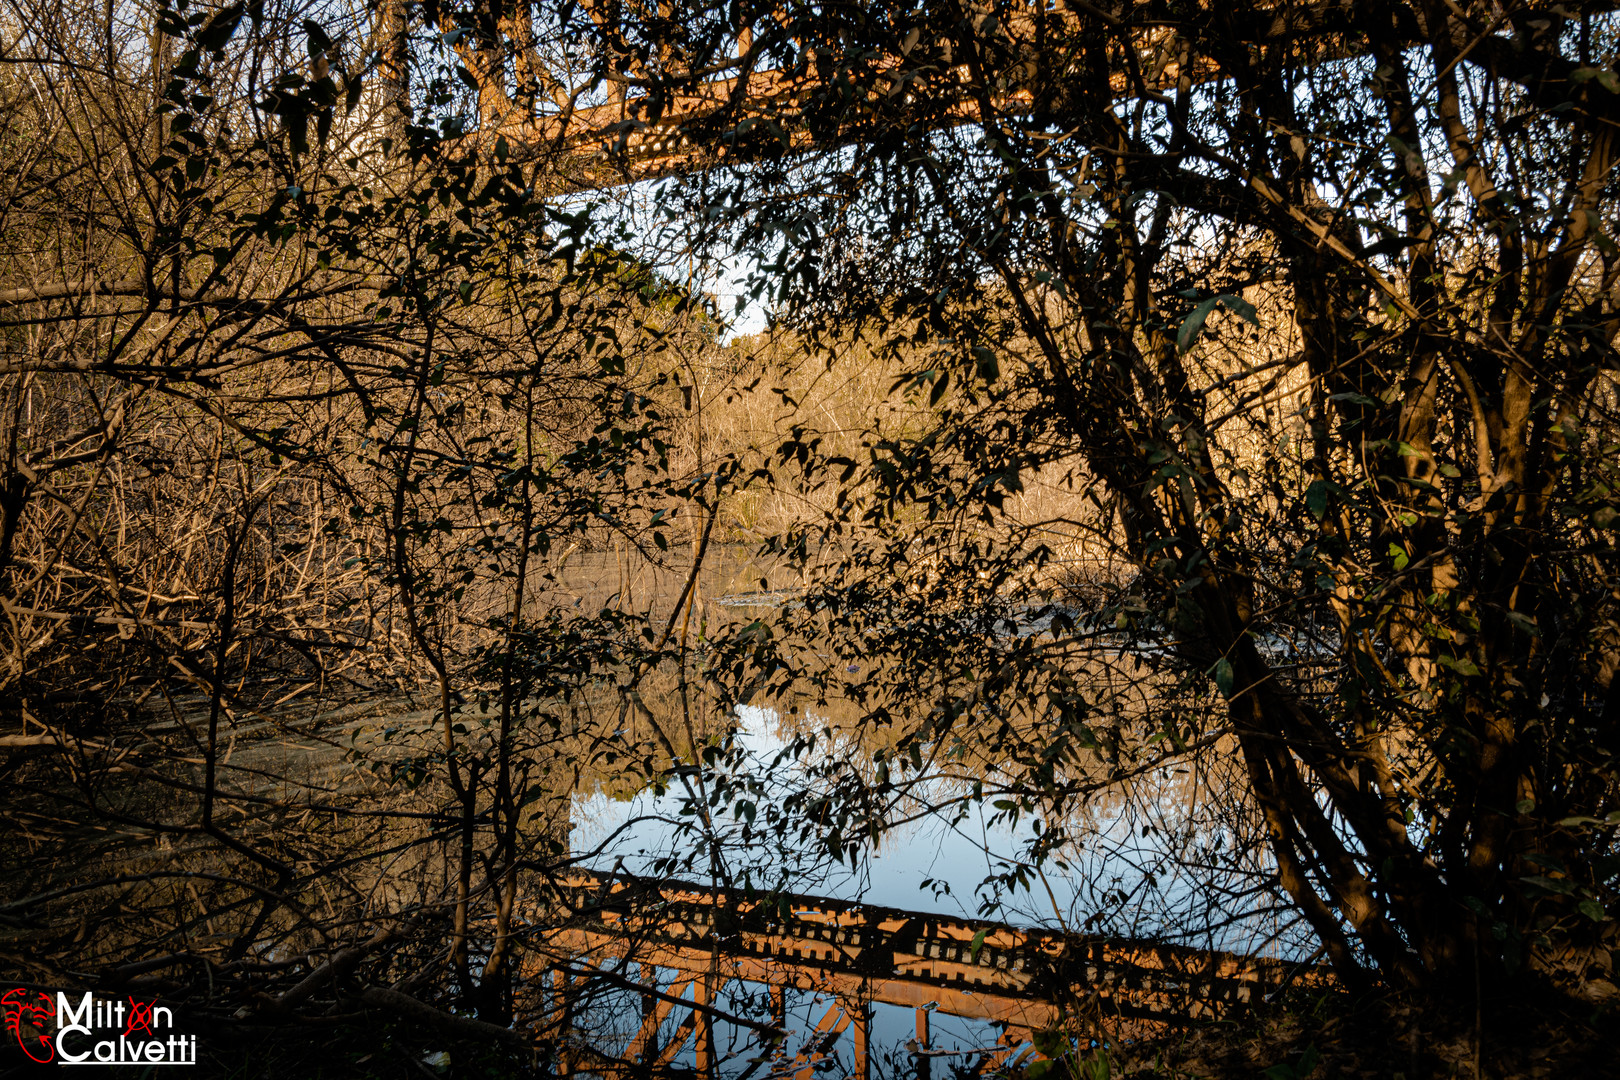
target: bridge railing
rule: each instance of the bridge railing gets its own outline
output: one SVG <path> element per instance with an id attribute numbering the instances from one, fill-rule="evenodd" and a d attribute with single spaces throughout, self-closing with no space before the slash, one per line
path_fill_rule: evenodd
<path id="1" fill-rule="evenodd" d="M 1052 932 L 810 896 L 755 896 L 676 881 L 649 882 L 626 876 L 579 872 L 560 882 L 549 922 L 564 914 L 562 928 L 550 931 L 534 959 L 536 967 L 565 962 L 571 971 L 664 971 L 682 988 L 733 980 L 773 987 L 831 992 L 839 1001 L 877 1003 L 921 1009 L 1002 1025 L 1008 1048 L 1028 1047 L 1037 1032 L 1058 1029 L 1082 1016 L 1111 1038 L 1139 1038 L 1182 1024 L 1221 1017 L 1291 983 L 1329 990 L 1334 982 L 1326 969 L 1177 946 Z"/>

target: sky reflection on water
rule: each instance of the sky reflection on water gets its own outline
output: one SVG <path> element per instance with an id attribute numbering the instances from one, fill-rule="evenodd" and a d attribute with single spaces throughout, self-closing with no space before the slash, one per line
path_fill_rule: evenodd
<path id="1" fill-rule="evenodd" d="M 937 813 L 899 824 L 876 843 L 863 846 L 850 861 L 833 863 L 822 850 L 786 850 L 756 842 L 751 851 L 741 840 L 741 825 L 727 814 L 715 813 L 715 830 L 721 837 L 727 865 L 740 880 L 742 869 L 774 862 L 799 893 L 956 917 L 980 917 L 981 884 L 1015 858 L 1021 845 L 1010 828 L 988 821 L 993 813 L 981 803 L 964 805 L 958 822 Z M 618 864 L 629 873 L 654 874 L 654 860 L 691 848 L 696 834 L 678 824 L 689 796 L 678 784 L 659 795 L 647 789 L 624 801 L 599 793 L 575 797 L 571 850 L 584 853 L 606 843 L 615 830 L 640 817 L 587 864 L 606 871 Z M 803 763 L 785 760 L 772 771 L 771 763 L 788 744 L 774 711 L 746 705 L 738 709 L 737 745 L 747 753 L 747 770 L 780 795 L 814 781 Z M 1052 894 L 1012 896 L 998 920 L 1021 926 L 1061 925 L 1053 910 L 1054 897 L 1066 920 L 1079 895 L 1072 881 L 1061 875 L 1046 875 Z M 707 859 L 693 862 L 693 880 L 706 879 Z M 769 882 L 768 874 L 755 873 L 754 882 Z"/>

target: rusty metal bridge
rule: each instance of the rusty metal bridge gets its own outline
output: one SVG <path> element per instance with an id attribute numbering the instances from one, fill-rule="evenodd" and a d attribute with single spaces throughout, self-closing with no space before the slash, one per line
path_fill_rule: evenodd
<path id="1" fill-rule="evenodd" d="M 731 8 L 730 47 L 697 63 L 666 41 L 650 50 L 604 44 L 606 69 L 580 85 L 541 67 L 532 47 L 491 30 L 460 32 L 455 49 L 478 92 L 481 119 L 474 145 L 489 146 L 502 137 L 514 146 L 563 148 L 571 158 L 574 185 L 592 188 L 663 176 L 711 163 L 825 148 L 873 137 L 869 121 L 901 125 L 997 124 L 1000 117 L 1025 113 L 1051 90 L 1029 73 L 1052 66 L 1054 41 L 1084 41 L 1086 54 L 1106 66 L 1104 97 L 1137 98 L 1229 77 L 1220 60 L 1195 46 L 1199 25 L 1213 5 L 1195 3 L 1178 13 L 1124 3 L 1117 9 L 1065 0 L 1015 0 L 1003 4 L 968 1 L 961 10 L 973 16 L 977 33 L 1010 60 L 1006 70 L 974 75 L 963 58 L 951 56 L 948 27 L 896 38 L 835 80 L 853 118 L 813 133 L 804 123 L 807 105 L 830 89 L 826 72 L 837 67 L 828 42 L 802 41 L 783 11 L 748 17 Z M 1358 55 L 1366 45 L 1344 27 L 1355 22 L 1353 0 L 1258 0 L 1227 32 L 1254 50 L 1299 49 L 1315 64 Z M 1442 35 L 1475 49 L 1474 34 L 1463 20 L 1429 26 L 1422 11 L 1406 32 L 1416 44 Z M 579 7 L 597 28 L 609 27 L 624 11 L 607 0 L 585 0 Z M 791 40 L 807 59 L 790 69 L 769 66 L 769 43 Z M 552 90 L 521 106 L 507 88 L 535 79 Z M 909 102 L 927 98 L 926 118 L 913 117 Z"/>
<path id="2" fill-rule="evenodd" d="M 575 1063 L 583 1071 L 657 1072 L 691 1045 L 700 1073 L 716 1066 L 714 1024 L 733 1022 L 779 1034 L 785 1029 L 784 990 L 814 991 L 834 999 L 803 1050 L 791 1059 L 781 1050 L 770 1074 L 808 1080 L 834 1041 L 849 1031 L 859 1076 L 868 1075 L 871 1004 L 915 1008 L 918 1055 L 926 1060 L 931 1012 L 985 1022 L 1002 1029 L 998 1046 L 980 1056 L 980 1071 L 1038 1058 L 1036 1034 L 1084 1023 L 1088 1032 L 1112 1039 L 1141 1038 L 1180 1024 L 1215 1018 L 1293 982 L 1327 989 L 1332 978 L 1322 969 L 1175 946 L 1127 942 L 1096 936 L 1021 929 L 999 924 L 806 896 L 751 897 L 739 891 L 600 874 L 577 874 L 563 882 L 559 899 L 577 918 L 537 943 L 530 979 L 550 988 L 554 1010 L 580 985 L 597 977 L 644 995 L 640 1029 L 620 1048 L 598 1048 L 592 1060 Z M 762 1025 L 716 1011 L 717 994 L 732 980 L 770 988 L 773 1020 Z M 684 1020 L 660 1041 L 667 1019 L 685 1010 Z"/>

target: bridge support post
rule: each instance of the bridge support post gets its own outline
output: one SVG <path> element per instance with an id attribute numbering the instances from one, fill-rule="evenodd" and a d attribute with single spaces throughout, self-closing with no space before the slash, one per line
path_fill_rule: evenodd
<path id="1" fill-rule="evenodd" d="M 786 989 L 778 984 L 770 984 L 769 995 L 771 1022 L 780 1031 L 787 1031 Z M 788 1042 L 784 1039 L 776 1044 L 771 1054 L 772 1062 L 779 1062 L 786 1056 Z"/>
<path id="2" fill-rule="evenodd" d="M 642 1009 L 642 1029 L 645 1030 L 650 1023 L 656 1029 L 658 1008 L 658 999 L 649 993 L 643 993 L 641 997 Z M 639 966 L 642 985 L 650 989 L 657 989 L 658 970 L 655 965 L 643 962 Z"/>
<path id="3" fill-rule="evenodd" d="M 699 1075 L 708 1076 L 712 1074 L 716 1061 L 712 1020 L 708 1012 L 699 1010 L 695 1012 L 695 1067 Z M 712 975 L 706 975 L 694 981 L 694 1002 L 704 1006 L 713 1006 L 717 986 Z"/>
<path id="4" fill-rule="evenodd" d="M 550 1023 L 560 1032 L 566 1027 L 570 1019 L 566 977 L 561 969 L 554 969 L 551 973 L 550 1001 L 551 1007 Z"/>
<path id="5" fill-rule="evenodd" d="M 846 1003 L 846 1009 L 851 1011 L 855 1073 L 856 1080 L 869 1080 L 870 1075 L 869 1034 L 871 1014 L 870 1004 L 864 998 L 855 1002 Z"/>
<path id="6" fill-rule="evenodd" d="M 916 1075 L 919 1080 L 931 1080 L 931 1059 L 927 1052 L 930 1048 L 930 1010 L 919 1006 L 916 1010 L 916 1041 L 919 1051 L 916 1055 Z"/>

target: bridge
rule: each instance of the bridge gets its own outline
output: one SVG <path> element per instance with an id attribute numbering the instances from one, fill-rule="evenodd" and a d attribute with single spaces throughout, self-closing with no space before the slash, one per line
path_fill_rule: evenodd
<path id="1" fill-rule="evenodd" d="M 1015 1061 L 1040 1059 L 1035 1036 L 1083 1020 L 1089 1033 L 1120 1041 L 1158 1034 L 1172 1026 L 1214 1019 L 1291 983 L 1329 988 L 1333 979 L 1321 968 L 1180 947 L 1039 930 L 806 896 L 752 896 L 740 891 L 583 872 L 560 882 L 556 901 L 575 916 L 534 940 L 525 982 L 546 988 L 550 1001 L 539 1007 L 561 1024 L 569 995 L 594 979 L 643 995 L 643 1023 L 622 1048 L 597 1047 L 585 1070 L 640 1073 L 666 1066 L 691 1045 L 700 1072 L 716 1066 L 714 1024 L 733 1022 L 774 1037 L 785 1032 L 785 989 L 817 991 L 834 999 L 796 1060 L 778 1062 L 772 1072 L 808 1080 L 834 1040 L 849 1031 L 860 1076 L 868 1074 L 870 1007 L 873 1003 L 916 1009 L 916 1044 L 928 1048 L 931 1012 L 986 1022 L 1002 1029 L 999 1045 L 980 1059 L 980 1071 Z M 722 987 L 733 981 L 769 988 L 774 1016 L 767 1024 L 726 1014 L 714 1006 Z M 686 1013 L 672 1035 L 658 1041 L 670 1016 Z"/>
<path id="2" fill-rule="evenodd" d="M 984 122 L 1028 114 L 1052 100 L 1055 86 L 1082 87 L 1102 101 L 1147 97 L 1227 77 L 1233 56 L 1218 57 L 1200 46 L 1200 37 L 1216 24 L 1228 52 L 1239 46 L 1240 66 L 1267 50 L 1293 50 L 1303 67 L 1366 53 L 1365 12 L 1351 0 L 1260 0 L 1224 22 L 1212 6 L 1055 0 L 967 1 L 958 9 L 973 25 L 974 64 L 968 63 L 949 26 L 883 28 L 881 8 L 864 14 L 868 41 L 844 56 L 833 22 L 807 31 L 782 10 L 692 7 L 692 16 L 722 23 L 696 53 L 682 52 L 669 4 L 639 21 L 617 0 L 584 0 L 579 9 L 600 54 L 591 73 L 570 78 L 544 69 L 532 44 L 535 29 L 526 17 L 454 29 L 454 48 L 479 96 L 478 146 L 551 147 L 571 159 L 574 184 L 593 188 L 664 176 L 710 162 L 747 160 L 870 140 L 878 133 Z M 1500 22 L 1483 33 L 1460 13 L 1435 18 L 1416 4 L 1398 26 L 1385 29 L 1396 47 L 1442 40 L 1474 59 L 1517 55 Z M 814 102 L 834 99 L 841 116 L 807 123 Z M 792 67 L 769 67 L 771 56 L 799 55 Z M 547 90 L 521 98 L 509 91 L 523 85 Z M 993 53 L 995 71 L 982 68 Z"/>

